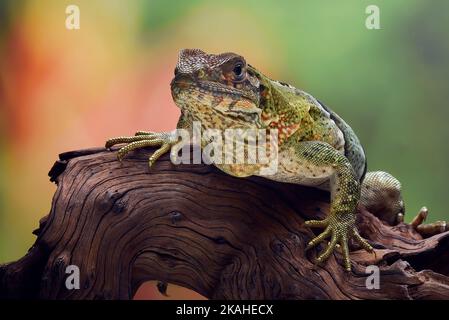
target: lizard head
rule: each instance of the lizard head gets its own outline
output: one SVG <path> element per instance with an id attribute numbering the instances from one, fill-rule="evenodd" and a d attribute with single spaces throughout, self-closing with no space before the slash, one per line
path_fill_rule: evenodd
<path id="1" fill-rule="evenodd" d="M 259 80 L 251 70 L 243 57 L 234 53 L 208 54 L 198 49 L 185 49 L 180 51 L 178 62 L 175 69 L 175 76 L 171 83 L 172 96 L 177 105 L 186 115 L 190 115 L 195 120 L 201 121 L 207 127 L 218 127 L 223 126 L 230 127 L 247 126 L 260 127 L 261 108 L 259 106 Z"/>

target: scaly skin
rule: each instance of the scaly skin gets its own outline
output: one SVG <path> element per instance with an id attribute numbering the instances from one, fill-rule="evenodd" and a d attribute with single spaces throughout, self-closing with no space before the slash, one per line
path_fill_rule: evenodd
<path id="1" fill-rule="evenodd" d="M 191 129 L 193 121 L 200 121 L 203 129 L 226 129 L 231 128 L 254 129 L 278 129 L 278 150 L 279 160 L 276 174 L 264 177 L 277 181 L 307 185 L 329 190 L 331 194 L 331 204 L 329 216 L 322 221 L 314 220 L 305 222 L 308 227 L 325 228 L 322 233 L 310 241 L 308 249 L 330 237 L 330 241 L 327 247 L 317 258 L 317 262 L 323 262 L 330 256 L 338 244 L 340 245 L 346 271 L 351 269 L 348 242 L 351 237 L 367 250 L 372 251 L 371 245 L 359 235 L 355 224 L 356 216 L 356 207 L 360 200 L 361 186 L 366 170 L 366 161 L 364 152 L 359 140 L 350 127 L 335 113 L 308 94 L 287 84 L 269 79 L 252 66 L 248 65 L 243 57 L 233 53 L 226 53 L 217 55 L 207 54 L 197 49 L 187 49 L 181 51 L 171 86 L 173 99 L 182 112 L 177 128 Z M 121 143 L 129 143 L 118 151 L 118 156 L 120 160 L 131 150 L 148 146 L 162 146 L 149 159 L 150 166 L 164 153 L 169 151 L 177 141 L 172 133 L 137 132 L 136 136 L 114 138 L 107 141 L 106 147 Z M 255 164 L 215 164 L 220 170 L 237 177 L 259 175 L 263 165 Z M 398 191 L 396 198 L 390 200 L 395 204 L 396 214 L 402 211 L 403 207 L 398 184 L 395 186 Z M 370 181 L 374 181 L 381 190 L 382 186 L 376 176 L 370 175 Z M 208 141 L 201 141 L 203 147 Z M 364 204 L 370 204 L 368 199 Z"/>

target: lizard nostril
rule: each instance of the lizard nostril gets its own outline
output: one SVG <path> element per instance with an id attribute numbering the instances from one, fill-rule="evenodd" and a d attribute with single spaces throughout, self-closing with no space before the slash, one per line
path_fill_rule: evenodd
<path id="1" fill-rule="evenodd" d="M 179 72 L 179 68 L 177 67 L 175 67 L 174 72 L 175 77 Z"/>

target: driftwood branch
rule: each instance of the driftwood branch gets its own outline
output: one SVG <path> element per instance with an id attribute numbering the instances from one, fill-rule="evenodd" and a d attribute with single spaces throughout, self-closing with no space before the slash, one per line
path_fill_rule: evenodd
<path id="1" fill-rule="evenodd" d="M 352 247 L 353 271 L 349 273 L 342 270 L 340 253 L 335 253 L 324 266 L 314 266 L 315 250 L 305 252 L 306 243 L 315 235 L 302 224 L 307 219 L 324 217 L 329 207 L 329 195 L 325 192 L 299 186 L 272 182 L 261 178 L 240 179 L 229 176 L 209 165 L 173 165 L 166 154 L 149 171 L 146 158 L 151 149 L 134 152 L 121 163 L 117 161 L 115 152 L 99 148 L 61 154 L 50 172 L 50 177 L 58 186 L 49 215 L 41 220 L 36 242 L 26 255 L 18 261 L 0 266 L 0 298 L 83 299 L 130 299 L 144 281 L 157 280 L 184 286 L 212 299 L 414 299 L 449 298 L 449 231 L 424 239 L 408 225 L 389 226 L 361 207 L 358 222 L 360 231 L 376 248 L 374 255 Z M 64 284 L 67 276 L 65 272 L 67 265 L 77 265 L 80 270 L 81 286 L 79 290 L 68 290 Z M 367 266 L 375 264 L 380 268 L 380 289 L 368 290 L 365 285 Z"/>

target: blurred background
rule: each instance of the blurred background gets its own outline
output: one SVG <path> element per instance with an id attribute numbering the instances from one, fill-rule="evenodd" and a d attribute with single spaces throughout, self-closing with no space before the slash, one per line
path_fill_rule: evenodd
<path id="1" fill-rule="evenodd" d="M 424 205 L 430 209 L 429 221 L 449 218 L 446 202 L 448 196 L 449 164 L 448 140 L 449 84 L 449 1 L 387 0 L 221 1 L 80 0 L 76 1 L 30 0 L 0 0 L 0 263 L 16 260 L 24 255 L 36 238 L 30 232 L 38 226 L 38 220 L 49 212 L 55 185 L 49 182 L 47 173 L 60 152 L 103 145 L 107 138 L 119 135 L 130 135 L 139 130 L 169 130 L 175 127 L 179 112 L 171 98 L 169 85 L 180 48 L 199 48 L 212 53 L 231 51 L 244 55 L 251 64 L 272 78 L 288 82 L 312 94 L 339 113 L 357 132 L 366 150 L 370 170 L 386 170 L 398 178 L 403 185 L 408 221 Z M 368 30 L 365 26 L 365 7 L 375 3 L 380 9 L 380 30 Z M 65 25 L 67 5 L 76 4 L 80 10 L 80 30 L 68 30 Z M 147 283 L 141 287 L 136 295 L 137 299 L 155 299 L 163 297 L 155 290 L 155 283 Z M 170 298 L 199 298 L 197 294 L 175 286 L 169 286 Z"/>

